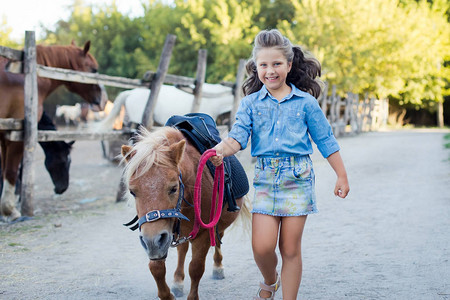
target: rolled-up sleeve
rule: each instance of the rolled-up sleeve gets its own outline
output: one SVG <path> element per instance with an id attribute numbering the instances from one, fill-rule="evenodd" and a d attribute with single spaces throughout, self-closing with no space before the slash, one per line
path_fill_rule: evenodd
<path id="1" fill-rule="evenodd" d="M 340 150 L 340 147 L 332 131 L 332 129 L 329 123 L 316 100 L 313 99 L 305 106 L 307 110 L 306 114 L 308 129 L 310 135 L 315 144 L 317 145 L 318 149 L 324 158 L 326 158 L 332 154 Z"/>
<path id="2" fill-rule="evenodd" d="M 231 130 L 227 136 L 236 140 L 241 146 L 242 151 L 247 147 L 249 138 L 251 134 L 252 123 L 251 114 L 250 102 L 250 98 L 248 96 L 243 98 L 236 113 L 236 119 Z"/>

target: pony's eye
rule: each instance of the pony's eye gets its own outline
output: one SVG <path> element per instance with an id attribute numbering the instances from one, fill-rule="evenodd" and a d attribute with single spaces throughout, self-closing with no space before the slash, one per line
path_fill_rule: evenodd
<path id="1" fill-rule="evenodd" d="M 136 194 L 131 190 L 129 190 L 130 194 L 134 197 L 136 197 Z"/>
<path id="2" fill-rule="evenodd" d="M 174 186 L 170 189 L 169 194 L 170 195 L 175 194 L 177 191 L 177 186 Z"/>

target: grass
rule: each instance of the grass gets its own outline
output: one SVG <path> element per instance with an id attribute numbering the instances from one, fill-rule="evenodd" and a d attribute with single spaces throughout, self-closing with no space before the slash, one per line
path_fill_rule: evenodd
<path id="1" fill-rule="evenodd" d="M 445 135 L 444 138 L 444 147 L 448 149 L 450 149 L 450 133 L 449 133 Z"/>

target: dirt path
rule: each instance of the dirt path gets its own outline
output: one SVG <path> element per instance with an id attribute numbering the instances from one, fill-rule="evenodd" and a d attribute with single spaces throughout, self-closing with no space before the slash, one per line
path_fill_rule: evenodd
<path id="1" fill-rule="evenodd" d="M 321 213 L 309 217 L 303 241 L 304 275 L 298 299 L 440 299 L 450 299 L 450 151 L 443 148 L 443 131 L 401 131 L 369 133 L 339 139 L 349 176 L 351 191 L 348 199 L 340 200 L 331 195 L 335 177 L 327 162 L 316 153 L 313 157 L 317 178 L 318 207 Z M 60 197 L 53 197 L 51 182 L 43 168 L 43 154 L 37 163 L 36 216 L 33 220 L 12 225 L 0 224 L 0 299 L 157 299 L 156 287 L 147 266 L 148 260 L 138 241 L 138 236 L 121 225 L 133 217 L 133 211 L 121 203 L 114 203 L 121 169 L 102 158 L 99 142 L 77 142 L 72 158 L 71 183 L 68 191 Z M 208 256 L 207 268 L 200 287 L 200 299 L 250 299 L 256 291 L 260 277 L 253 261 L 249 239 L 237 229 L 225 235 L 223 247 L 226 280 L 218 281 L 212 279 L 212 251 Z M 168 280 L 171 284 L 175 264 L 176 250 L 171 249 L 168 260 Z M 252 166 L 245 152 L 242 156 L 251 178 Z M 185 290 L 189 289 L 189 278 L 185 283 Z M 280 292 L 275 299 L 281 299 Z"/>

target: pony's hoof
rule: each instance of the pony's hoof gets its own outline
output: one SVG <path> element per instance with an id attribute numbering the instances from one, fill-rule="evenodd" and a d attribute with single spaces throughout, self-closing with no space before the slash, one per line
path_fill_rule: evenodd
<path id="1" fill-rule="evenodd" d="M 214 267 L 213 270 L 213 274 L 212 278 L 216 280 L 221 280 L 225 278 L 224 272 L 224 268 L 222 267 Z"/>
<path id="2" fill-rule="evenodd" d="M 7 222 L 10 222 L 15 220 L 21 217 L 21 213 L 14 207 L 9 207 L 5 205 L 4 207 L 2 204 L 1 212 Z"/>
<path id="3" fill-rule="evenodd" d="M 182 297 L 184 294 L 184 290 L 183 292 L 184 287 L 185 286 L 181 283 L 174 282 L 172 285 L 171 290 L 175 297 Z"/>

